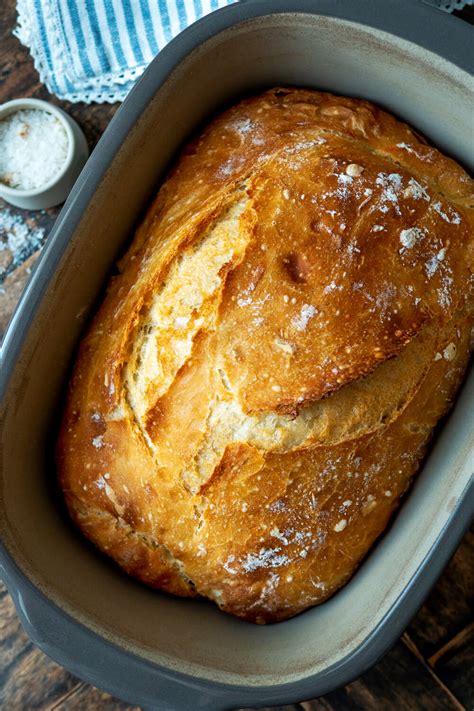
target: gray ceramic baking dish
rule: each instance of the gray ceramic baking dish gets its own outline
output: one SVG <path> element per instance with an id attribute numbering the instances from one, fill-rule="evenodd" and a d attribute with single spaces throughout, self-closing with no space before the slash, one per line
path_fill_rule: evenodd
<path id="1" fill-rule="evenodd" d="M 50 444 L 65 383 L 80 333 L 114 263 L 180 143 L 217 109 L 247 93 L 276 84 L 306 85 L 372 99 L 410 122 L 436 144 L 466 165 L 474 164 L 468 152 L 472 90 L 469 26 L 422 4 L 405 0 L 250 0 L 212 14 L 183 33 L 158 56 L 112 121 L 70 195 L 13 319 L 5 340 L 3 378 L 4 442 L 0 508 L 1 570 L 26 631 L 40 648 L 79 677 L 146 709 L 195 710 L 279 704 L 317 696 L 354 678 L 375 662 L 401 634 L 455 549 L 472 515 L 473 378 L 466 382 L 455 406 L 399 515 L 350 582 L 332 600 L 289 621 L 264 628 L 230 618 L 208 603 L 178 600 L 149 590 L 128 578 L 90 547 L 69 524 L 57 501 Z"/>

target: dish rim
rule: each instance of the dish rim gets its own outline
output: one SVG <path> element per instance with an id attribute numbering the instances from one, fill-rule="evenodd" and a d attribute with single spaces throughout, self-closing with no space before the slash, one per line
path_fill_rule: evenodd
<path id="1" fill-rule="evenodd" d="M 471 74 L 474 64 L 466 50 L 469 45 L 469 29 L 460 21 L 422 3 L 414 4 L 408 0 L 386 0 L 382 9 L 375 0 L 297 0 L 248 0 L 221 9 L 203 18 L 175 38 L 153 61 L 112 120 L 81 174 L 56 222 L 8 327 L 2 350 L 4 365 L 0 381 L 0 391 L 3 402 L 10 378 L 31 324 L 60 261 L 92 197 L 101 183 L 118 149 L 168 76 L 198 45 L 225 30 L 244 21 L 269 15 L 305 13 L 333 17 L 381 30 L 423 47 Z M 468 484 L 456 507 L 410 581 L 385 616 L 360 645 L 332 666 L 300 680 L 279 685 L 251 687 L 218 682 L 178 672 L 151 662 L 111 642 L 72 617 L 53 602 L 32 583 L 0 540 L 0 564 L 23 625 L 36 643 L 64 665 L 94 683 L 93 666 L 87 664 L 93 648 L 118 656 L 155 677 L 203 692 L 216 691 L 224 704 L 287 703 L 295 699 L 319 695 L 358 676 L 380 658 L 394 642 L 423 601 L 467 527 L 470 514 L 469 492 L 473 487 Z M 28 616 L 28 603 L 34 599 L 54 616 L 59 616 L 75 634 L 77 639 L 84 636 L 89 646 L 87 651 L 77 645 L 73 658 L 65 661 L 64 650 L 38 637 L 38 629 Z M 100 686 L 117 693 L 118 674 L 113 687 L 100 681 Z M 430 35 L 422 31 L 428 21 L 430 25 Z M 409 604 L 402 604 L 409 594 Z M 120 691 L 122 699 L 128 696 Z"/>

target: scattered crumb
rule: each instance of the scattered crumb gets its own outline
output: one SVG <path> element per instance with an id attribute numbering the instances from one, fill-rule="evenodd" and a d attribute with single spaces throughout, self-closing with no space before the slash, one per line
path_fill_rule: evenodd
<path id="1" fill-rule="evenodd" d="M 348 176 L 353 177 L 358 177 L 363 173 L 364 169 L 363 167 L 357 164 L 352 163 L 347 166 L 345 171 Z"/>
<path id="2" fill-rule="evenodd" d="M 443 351 L 443 355 L 444 359 L 448 361 L 452 361 L 455 358 L 457 350 L 456 346 L 453 341 L 446 346 L 446 347 Z"/>

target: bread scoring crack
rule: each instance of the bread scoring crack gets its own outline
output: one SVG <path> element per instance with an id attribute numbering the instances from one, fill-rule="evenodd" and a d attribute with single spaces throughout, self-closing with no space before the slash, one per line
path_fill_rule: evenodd
<path id="1" fill-rule="evenodd" d="M 223 279 L 222 270 L 227 265 L 237 263 L 242 257 L 250 238 L 249 231 L 240 228 L 240 218 L 252 203 L 244 190 L 239 190 L 221 216 L 217 218 L 198 245 L 192 245 L 171 268 L 159 292 L 153 298 L 135 338 L 131 354 L 124 368 L 123 379 L 125 398 L 149 447 L 154 450 L 153 442 L 146 432 L 146 416 L 160 398 L 167 392 L 177 373 L 191 356 L 194 340 L 199 332 L 213 328 Z"/>
<path id="2" fill-rule="evenodd" d="M 377 432 L 381 428 L 386 427 L 400 415 L 416 394 L 429 368 L 438 333 L 438 325 L 433 323 L 424 327 L 419 335 L 409 343 L 399 357 L 382 363 L 369 375 L 354 381 L 323 399 L 299 409 L 297 416 L 280 415 L 276 412 L 252 415 L 245 413 L 237 393 L 223 387 L 211 403 L 204 428 L 206 433 L 202 445 L 191 462 L 181 473 L 183 481 L 191 494 L 197 494 L 210 479 L 222 459 L 226 448 L 233 443 L 247 443 L 264 453 L 277 452 L 283 453 L 315 447 L 333 445 Z"/>

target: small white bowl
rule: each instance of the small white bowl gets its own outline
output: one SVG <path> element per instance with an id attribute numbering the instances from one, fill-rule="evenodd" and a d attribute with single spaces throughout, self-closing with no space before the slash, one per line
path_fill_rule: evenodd
<path id="1" fill-rule="evenodd" d="M 76 122 L 61 109 L 47 102 L 37 99 L 25 98 L 10 101 L 0 105 L 0 121 L 4 119 L 10 114 L 20 110 L 41 110 L 49 113 L 59 120 L 65 131 L 68 139 L 68 151 L 63 167 L 52 179 L 40 187 L 28 190 L 13 188 L 0 182 L 0 197 L 18 207 L 28 209 L 46 209 L 60 204 L 64 202 L 89 156 L 89 152 L 86 139 L 82 131 Z"/>

